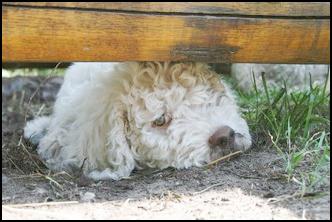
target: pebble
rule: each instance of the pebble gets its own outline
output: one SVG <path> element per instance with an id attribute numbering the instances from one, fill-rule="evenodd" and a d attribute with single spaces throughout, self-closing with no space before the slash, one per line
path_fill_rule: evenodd
<path id="1" fill-rule="evenodd" d="M 94 181 L 89 178 L 83 175 L 81 176 L 80 176 L 77 182 L 77 184 L 79 187 L 83 187 L 88 186 L 93 183 L 93 182 Z"/>
<path id="2" fill-rule="evenodd" d="M 2 184 L 4 184 L 8 183 L 9 179 L 7 176 L 3 175 L 2 176 Z"/>
<path id="3" fill-rule="evenodd" d="M 34 191 L 35 194 L 44 195 L 45 195 L 49 192 L 44 188 L 40 187 L 37 187 Z"/>
<path id="4" fill-rule="evenodd" d="M 263 194 L 263 198 L 271 198 L 275 196 L 274 193 L 270 192 L 266 192 L 268 193 Z"/>
<path id="5" fill-rule="evenodd" d="M 87 192 L 82 195 L 81 196 L 81 201 L 86 202 L 90 202 L 95 200 L 96 195 L 94 193 L 90 192 Z"/>

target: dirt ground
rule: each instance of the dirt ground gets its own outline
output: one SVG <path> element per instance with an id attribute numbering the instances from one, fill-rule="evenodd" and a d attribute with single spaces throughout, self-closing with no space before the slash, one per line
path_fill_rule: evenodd
<path id="1" fill-rule="evenodd" d="M 152 169 L 134 172 L 129 178 L 118 181 L 103 181 L 95 183 L 79 175 L 69 175 L 63 172 L 57 173 L 49 172 L 38 158 L 34 147 L 22 138 L 23 127 L 26 120 L 30 119 L 35 115 L 49 113 L 57 91 L 62 82 L 60 77 L 51 78 L 31 77 L 17 77 L 9 79 L 2 78 L 2 219 L 330 219 L 330 184 L 326 184 L 313 193 L 307 193 L 302 197 L 298 184 L 293 181 L 288 181 L 282 167 L 283 161 L 272 148 L 268 149 L 268 144 L 262 144 L 256 134 L 253 148 L 249 151 L 227 161 L 223 161 L 214 166 L 207 168 L 193 168 L 185 170 L 178 170 L 170 168 L 163 170 Z"/>

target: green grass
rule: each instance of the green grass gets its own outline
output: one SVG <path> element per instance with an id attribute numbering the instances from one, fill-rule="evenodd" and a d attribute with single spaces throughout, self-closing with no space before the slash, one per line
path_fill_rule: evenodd
<path id="1" fill-rule="evenodd" d="M 6 77 L 25 76 L 46 76 L 44 77 L 51 76 L 63 76 L 65 72 L 65 69 L 61 68 L 21 68 L 17 69 L 2 69 L 2 77 Z"/>
<path id="2" fill-rule="evenodd" d="M 329 180 L 330 174 L 330 94 L 326 92 L 327 78 L 324 86 L 317 86 L 313 87 L 311 83 L 308 90 L 290 92 L 287 87 L 286 83 L 278 88 L 269 88 L 265 79 L 264 74 L 262 74 L 263 90 L 258 90 L 254 78 L 254 83 L 253 90 L 249 92 L 238 91 L 238 99 L 245 111 L 244 114 L 253 135 L 260 138 L 256 142 L 256 146 L 276 149 L 283 159 L 284 165 L 284 170 L 288 179 L 294 181 L 300 185 L 303 192 L 311 192 L 321 185 L 324 185 Z"/>

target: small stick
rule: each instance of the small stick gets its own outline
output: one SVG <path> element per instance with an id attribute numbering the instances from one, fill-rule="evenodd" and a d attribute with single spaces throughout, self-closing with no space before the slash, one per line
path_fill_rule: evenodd
<path id="1" fill-rule="evenodd" d="M 53 205 L 70 204 L 77 204 L 80 202 L 76 201 L 65 201 L 63 202 L 53 202 L 37 203 L 33 203 L 21 204 L 17 204 L 3 205 L 3 207 L 15 208 L 24 207 L 33 207 L 48 206 Z"/>
<path id="2" fill-rule="evenodd" d="M 214 187 L 219 186 L 224 184 L 224 182 L 220 183 L 218 183 L 208 187 L 200 191 L 196 192 L 193 193 L 193 195 L 201 194 L 202 193 Z"/>
<path id="3" fill-rule="evenodd" d="M 37 88 L 32 94 L 29 99 L 27 105 L 29 107 L 32 101 L 32 100 L 36 94 L 37 94 L 39 90 L 40 91 L 42 85 L 43 85 L 48 81 L 46 80 L 50 79 L 52 74 L 54 74 L 55 71 L 62 62 L 58 62 L 56 66 L 55 66 L 51 72 L 51 74 L 50 74 L 41 82 Z M 25 118 L 24 122 L 26 123 L 27 122 L 28 110 L 25 113 Z"/>
<path id="4" fill-rule="evenodd" d="M 8 157 L 7 157 L 10 162 L 23 174 L 26 174 L 22 171 L 24 170 L 22 170 L 15 164 L 13 160 L 12 160 Z"/>
<path id="5" fill-rule="evenodd" d="M 223 160 L 235 155 L 240 154 L 238 153 L 242 153 L 242 151 L 237 151 L 233 153 L 231 153 L 229 154 L 220 158 L 209 163 L 204 166 L 207 167 L 208 167 Z"/>
<path id="6" fill-rule="evenodd" d="M 41 168 L 39 166 L 34 159 L 35 157 L 36 159 L 35 155 L 31 154 L 26 147 L 22 141 L 23 137 L 24 136 L 21 136 L 19 142 L 17 146 L 18 146 L 22 145 L 23 149 L 28 155 L 29 157 L 37 168 L 38 170 L 42 172 Z M 38 160 L 40 160 L 38 157 L 37 155 Z M 43 164 L 45 165 L 44 162 Z"/>

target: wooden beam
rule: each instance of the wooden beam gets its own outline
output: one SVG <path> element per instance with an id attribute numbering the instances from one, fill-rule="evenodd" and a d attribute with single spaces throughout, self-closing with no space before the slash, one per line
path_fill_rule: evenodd
<path id="1" fill-rule="evenodd" d="M 238 62 L 269 63 L 330 63 L 330 19 L 323 17 L 282 17 L 224 16 L 218 15 L 190 14 L 155 13 L 149 12 L 141 13 L 126 11 L 102 10 L 72 7 L 57 7 L 29 5 L 28 7 L 20 5 L 6 5 L 2 5 L 2 45 L 3 49 L 2 60 L 6 62 L 18 61 L 25 62 L 118 61 L 196 61 L 230 63 Z"/>

